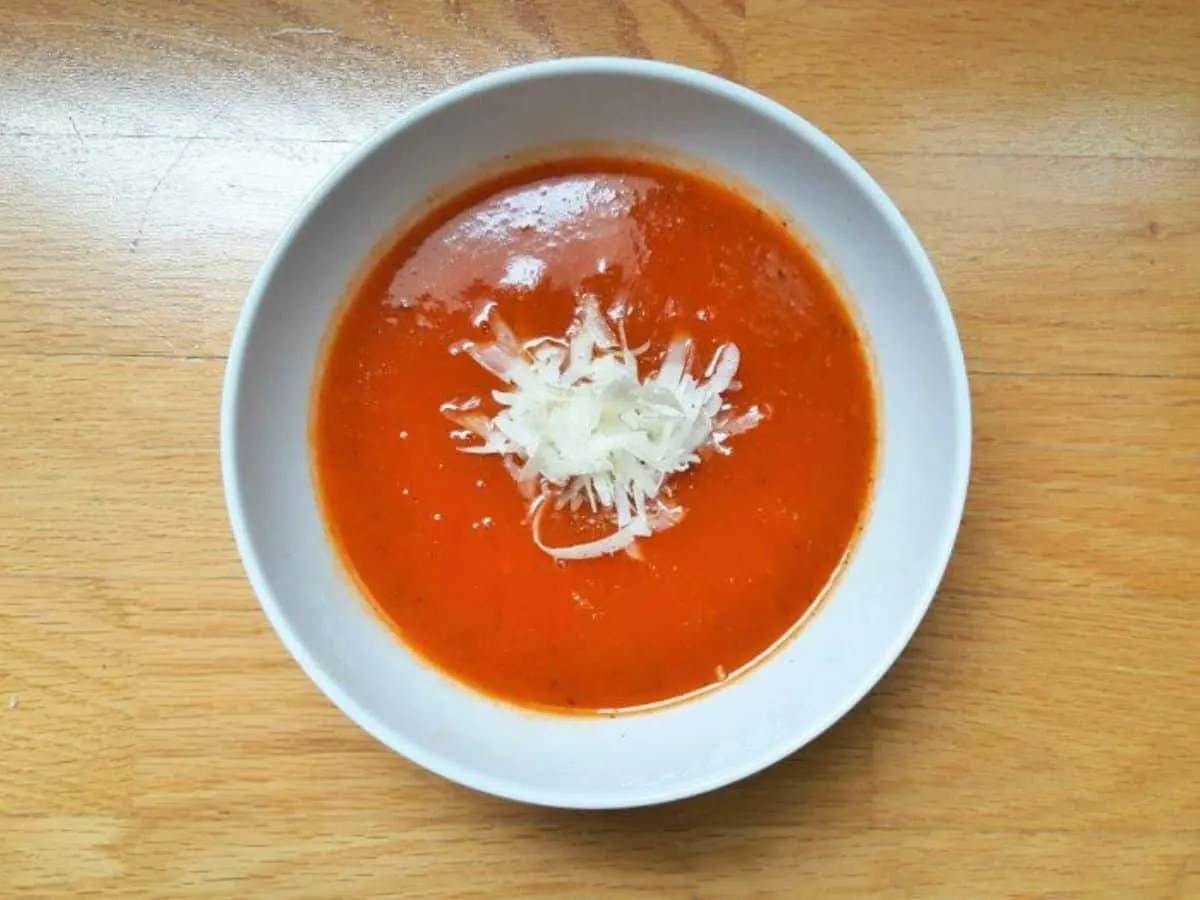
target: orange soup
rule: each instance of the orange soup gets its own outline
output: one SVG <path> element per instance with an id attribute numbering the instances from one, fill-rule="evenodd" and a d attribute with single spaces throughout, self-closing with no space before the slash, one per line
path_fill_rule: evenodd
<path id="1" fill-rule="evenodd" d="M 328 529 L 346 566 L 379 613 L 407 645 L 451 676 L 497 698 L 536 707 L 584 710 L 629 708 L 679 697 L 730 677 L 768 650 L 792 629 L 835 576 L 866 514 L 875 455 L 876 407 L 865 349 L 845 304 L 810 252 L 780 219 L 710 178 L 659 162 L 591 156 L 540 163 L 481 182 L 421 218 L 383 254 L 345 308 L 330 341 L 315 400 L 312 428 L 316 477 Z M 608 314 L 619 308 L 624 334 L 648 371 L 661 364 L 668 345 L 684 334 L 693 339 L 699 369 L 722 344 L 735 343 L 741 356 L 729 400 L 765 413 L 757 427 L 728 439 L 729 454 L 713 453 L 670 479 L 667 490 L 684 515 L 680 523 L 637 542 L 637 551 L 566 562 L 548 556 L 532 539 L 528 503 L 500 456 L 468 454 L 442 407 L 469 399 L 490 414 L 500 382 L 460 350 L 487 337 L 497 315 L 522 339 L 567 333 L 582 296 L 593 297 Z"/>

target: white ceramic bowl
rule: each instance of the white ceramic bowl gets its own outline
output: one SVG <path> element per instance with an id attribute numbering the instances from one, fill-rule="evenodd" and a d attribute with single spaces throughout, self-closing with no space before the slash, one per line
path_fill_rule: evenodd
<path id="1" fill-rule="evenodd" d="M 963 356 L 947 302 L 924 250 L 889 198 L 848 154 L 796 114 L 736 84 L 680 67 L 626 59 L 576 59 L 522 66 L 476 79 L 418 106 L 355 152 L 321 185 L 280 238 L 249 292 L 232 342 L 223 396 L 221 442 L 224 483 L 233 531 L 254 591 L 284 644 L 321 690 L 361 727 L 407 758 L 461 784 L 508 798 L 562 807 L 625 807 L 662 802 L 714 789 L 760 770 L 805 745 L 842 716 L 877 682 L 908 642 L 936 592 L 959 525 L 969 473 L 970 408 Z M 793 217 L 850 298 L 871 345 L 880 395 L 882 445 L 876 490 L 868 522 L 844 573 L 816 615 L 768 660 L 718 690 L 656 711 L 612 718 L 537 714 L 482 697 L 420 661 L 376 618 L 341 571 L 319 517 L 310 467 L 307 416 L 322 343 L 349 283 L 370 263 L 374 246 L 426 195 L 503 156 L 569 143 L 598 141 L 659 145 L 701 160 L 757 191 Z"/>

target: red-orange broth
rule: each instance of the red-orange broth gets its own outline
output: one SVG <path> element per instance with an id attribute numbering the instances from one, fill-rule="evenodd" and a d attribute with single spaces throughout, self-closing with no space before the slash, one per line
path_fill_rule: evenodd
<path id="1" fill-rule="evenodd" d="M 780 220 L 712 179 L 662 163 L 614 157 L 589 157 L 538 163 L 477 184 L 426 215 L 381 256 L 346 307 L 332 336 L 314 406 L 315 469 L 325 517 L 342 558 L 378 611 L 405 642 L 440 669 L 486 693 L 520 704 L 588 710 L 639 706 L 687 694 L 735 673 L 779 641 L 818 598 L 845 556 L 868 506 L 876 439 L 875 404 L 866 353 L 845 304 L 811 254 Z M 522 338 L 564 334 L 583 291 L 607 304 L 625 298 L 629 344 L 651 343 L 641 365 L 656 367 L 669 340 L 684 332 L 696 340 L 699 367 L 721 342 L 735 342 L 742 351 L 737 404 L 768 408 L 767 421 L 730 441 L 732 456 L 714 456 L 673 480 L 674 497 L 688 512 L 680 525 L 640 542 L 644 562 L 624 554 L 560 564 L 533 544 L 524 501 L 498 457 L 461 454 L 439 407 L 448 400 L 489 396 L 499 383 L 451 344 L 488 337 L 475 315 L 487 299 Z"/>

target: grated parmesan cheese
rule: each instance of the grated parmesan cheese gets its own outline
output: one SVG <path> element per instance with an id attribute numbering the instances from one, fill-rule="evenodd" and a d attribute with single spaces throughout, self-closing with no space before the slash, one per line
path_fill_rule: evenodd
<path id="1" fill-rule="evenodd" d="M 443 404 L 443 413 L 462 429 L 481 437 L 481 444 L 459 448 L 466 453 L 500 455 L 530 503 L 534 542 L 558 560 L 588 559 L 624 550 L 636 555 L 635 541 L 679 523 L 684 511 L 669 498 L 669 477 L 698 464 L 705 449 L 728 455 L 727 439 L 758 426 L 764 416 L 756 406 L 735 414 L 722 395 L 734 389 L 741 354 L 732 342 L 719 346 L 701 379 L 692 375 L 693 343 L 685 337 L 670 344 L 658 371 L 640 377 L 637 351 L 629 348 L 621 325 L 619 338 L 602 317 L 596 297 L 585 294 L 565 338 L 543 337 L 522 343 L 493 310 L 488 319 L 496 340 L 483 344 L 459 342 L 454 346 L 507 385 L 491 394 L 501 409 L 492 417 L 462 404 Z M 549 503 L 577 512 L 584 507 L 613 516 L 616 530 L 599 540 L 562 547 L 547 546 L 540 538 L 540 521 Z"/>

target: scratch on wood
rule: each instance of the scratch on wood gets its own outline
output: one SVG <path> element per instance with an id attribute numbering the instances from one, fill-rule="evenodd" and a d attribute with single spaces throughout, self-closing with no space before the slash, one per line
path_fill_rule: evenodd
<path id="1" fill-rule="evenodd" d="M 156 194 L 169 176 L 179 165 L 183 160 L 192 144 L 204 137 L 204 133 L 219 119 L 225 114 L 229 104 L 225 104 L 214 112 L 207 122 L 185 139 L 178 153 L 155 182 L 142 208 L 135 234 L 129 246 L 129 252 L 135 252 L 143 234 L 149 210 Z"/>
<path id="2" fill-rule="evenodd" d="M 716 72 L 727 77 L 732 77 L 736 75 L 736 66 L 733 52 L 718 32 L 705 22 L 703 18 L 681 0 L 669 0 L 670 4 L 687 23 L 689 28 L 711 46 L 717 57 Z"/>
<path id="3" fill-rule="evenodd" d="M 640 32 L 640 27 L 636 16 L 623 0 L 612 0 L 611 5 L 618 31 L 618 36 L 625 51 L 631 55 L 645 57 L 651 56 L 649 48 L 642 38 Z"/>
<path id="4" fill-rule="evenodd" d="M 156 181 L 145 201 L 141 211 L 135 235 L 130 244 L 129 249 L 131 253 L 135 252 L 142 236 L 147 219 L 149 210 L 155 196 L 167 178 L 183 160 L 190 146 L 200 135 L 195 133 L 185 141 L 177 154 Z"/>
<path id="5" fill-rule="evenodd" d="M 285 27 L 268 33 L 267 37 L 276 37 L 292 35 L 303 36 L 313 36 L 336 35 L 337 31 L 331 28 L 317 27 L 318 28 Z"/>
<path id="6" fill-rule="evenodd" d="M 562 51 L 561 47 L 547 18 L 533 0 L 515 0 L 514 6 L 518 23 L 523 27 L 537 40 L 547 46 L 553 55 L 560 55 Z"/>
<path id="7" fill-rule="evenodd" d="M 84 139 L 72 116 L 68 116 L 68 119 L 73 131 L 81 146 L 86 146 Z"/>

